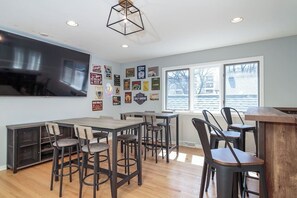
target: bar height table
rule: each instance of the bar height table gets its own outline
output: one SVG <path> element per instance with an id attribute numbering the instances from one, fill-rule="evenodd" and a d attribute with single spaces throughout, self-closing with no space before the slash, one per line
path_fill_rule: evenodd
<path id="1" fill-rule="evenodd" d="M 136 171 L 132 173 L 128 176 L 117 172 L 117 134 L 123 130 L 132 129 L 137 129 L 138 142 L 141 142 L 141 127 L 144 121 L 134 120 L 118 120 L 102 118 L 90 118 L 86 117 L 82 118 L 77 118 L 61 120 L 52 121 L 57 123 L 61 126 L 68 127 L 72 127 L 76 124 L 77 125 L 88 126 L 95 130 L 99 130 L 106 131 L 112 133 L 112 168 L 111 187 L 112 197 L 117 198 L 117 189 L 124 184 L 134 177 L 138 175 L 138 185 L 142 185 L 142 175 L 141 152 L 141 146 L 142 145 L 138 144 L 137 148 L 139 155 L 137 155 L 137 167 Z M 122 180 L 118 181 L 117 180 L 118 177 L 122 178 Z"/>
<path id="2" fill-rule="evenodd" d="M 174 149 L 176 149 L 178 155 L 179 151 L 179 117 L 178 113 L 164 113 L 140 112 L 127 112 L 125 113 L 121 113 L 121 119 L 124 119 L 124 116 L 127 115 L 134 115 L 134 117 L 143 117 L 144 114 L 149 114 L 156 115 L 156 118 L 159 119 L 164 119 L 166 123 L 165 132 L 165 136 L 166 162 L 169 163 L 169 153 Z M 170 124 L 169 126 L 169 119 L 171 119 L 174 118 L 176 119 L 176 145 L 171 147 L 169 147 L 169 136 L 168 136 Z"/>

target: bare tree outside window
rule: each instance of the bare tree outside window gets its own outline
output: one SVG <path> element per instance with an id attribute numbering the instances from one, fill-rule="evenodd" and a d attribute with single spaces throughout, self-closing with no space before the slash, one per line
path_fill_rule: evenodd
<path id="1" fill-rule="evenodd" d="M 166 109 L 171 110 L 189 110 L 189 71 L 188 69 L 184 69 L 183 70 L 179 70 L 167 71 L 166 74 L 167 94 L 166 99 Z"/>

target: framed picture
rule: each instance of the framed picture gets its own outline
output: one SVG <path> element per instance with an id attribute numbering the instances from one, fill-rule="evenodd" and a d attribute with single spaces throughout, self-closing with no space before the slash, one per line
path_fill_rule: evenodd
<path id="1" fill-rule="evenodd" d="M 152 78 L 151 85 L 151 90 L 160 90 L 160 78 Z"/>
<path id="2" fill-rule="evenodd" d="M 114 95 L 120 95 L 120 86 L 114 86 Z"/>
<path id="3" fill-rule="evenodd" d="M 120 75 L 114 74 L 114 86 L 120 86 L 121 82 L 120 84 Z"/>
<path id="4" fill-rule="evenodd" d="M 159 100 L 159 93 L 151 93 L 150 96 L 150 100 L 154 101 Z"/>
<path id="5" fill-rule="evenodd" d="M 159 67 L 157 66 L 155 67 L 148 67 L 148 77 L 152 77 L 159 76 Z"/>
<path id="6" fill-rule="evenodd" d="M 92 71 L 97 73 L 101 73 L 102 71 L 101 70 L 101 66 L 99 65 L 93 65 L 93 70 Z"/>
<path id="7" fill-rule="evenodd" d="M 112 99 L 113 105 L 121 105 L 121 96 L 113 96 Z"/>
<path id="8" fill-rule="evenodd" d="M 127 78 L 131 77 L 135 77 L 135 68 L 127 68 L 126 71 L 126 76 Z"/>
<path id="9" fill-rule="evenodd" d="M 110 66 L 104 65 L 105 73 L 105 78 L 111 80 L 112 80 L 112 67 Z"/>
<path id="10" fill-rule="evenodd" d="M 103 90 L 103 86 L 96 86 L 95 89 L 96 94 L 95 92 L 96 95 L 98 100 L 99 99 L 102 100 L 103 99 L 103 95 L 104 91 Z"/>
<path id="11" fill-rule="evenodd" d="M 125 92 L 125 103 L 132 103 L 132 92 Z"/>
<path id="12" fill-rule="evenodd" d="M 142 66 L 137 66 L 137 79 L 145 79 L 146 77 L 146 66 L 144 65 L 140 65 Z"/>
<path id="13" fill-rule="evenodd" d="M 92 103 L 92 111 L 102 111 L 103 109 L 103 101 L 101 100 L 93 100 Z"/>
<path id="14" fill-rule="evenodd" d="M 141 90 L 141 81 L 132 81 L 132 90 Z"/>
<path id="15" fill-rule="evenodd" d="M 131 89 L 130 86 L 130 79 L 124 79 L 124 90 L 130 90 Z"/>
<path id="16" fill-rule="evenodd" d="M 149 91 L 149 81 L 143 81 L 143 91 Z"/>
<path id="17" fill-rule="evenodd" d="M 90 73 L 90 84 L 93 85 L 102 85 L 102 74 L 94 73 Z"/>

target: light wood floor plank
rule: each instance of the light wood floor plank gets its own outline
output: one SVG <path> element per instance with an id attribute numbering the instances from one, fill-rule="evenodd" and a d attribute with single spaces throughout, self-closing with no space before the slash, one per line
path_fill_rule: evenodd
<path id="1" fill-rule="evenodd" d="M 143 185 L 138 187 L 137 178 L 133 178 L 130 185 L 126 184 L 118 189 L 118 197 L 121 198 L 197 198 L 199 195 L 200 182 L 202 169 L 202 159 L 203 153 L 201 149 L 193 148 L 181 147 L 179 158 L 175 158 L 174 151 L 170 156 L 171 158 L 170 163 L 166 163 L 166 160 L 159 157 L 157 165 L 152 157 L 148 155 L 147 160 L 143 162 Z M 0 171 L 0 198 L 18 198 L 58 197 L 59 192 L 59 182 L 54 183 L 54 190 L 50 192 L 50 173 L 52 163 L 48 162 L 18 171 L 17 174 L 13 174 L 11 170 Z M 72 183 L 69 182 L 69 178 L 65 176 L 63 187 L 63 197 L 66 198 L 78 197 L 79 187 L 78 178 L 78 174 L 74 174 Z M 100 189 L 97 194 L 97 198 L 106 198 L 111 196 L 110 189 L 110 183 L 108 182 L 100 186 Z M 215 186 L 215 182 L 211 181 L 209 191 L 204 197 L 216 197 Z M 92 187 L 83 186 L 83 197 L 92 197 Z"/>

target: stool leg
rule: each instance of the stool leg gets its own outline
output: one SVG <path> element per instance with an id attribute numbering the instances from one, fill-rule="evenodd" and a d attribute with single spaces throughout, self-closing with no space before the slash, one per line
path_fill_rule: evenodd
<path id="1" fill-rule="evenodd" d="M 127 174 L 130 175 L 130 163 L 129 156 L 130 158 L 129 153 L 129 142 L 126 142 L 127 146 L 126 151 L 127 152 L 125 158 L 126 156 L 126 158 L 125 162 L 127 160 L 126 166 L 124 167 L 127 167 Z M 128 186 L 130 184 L 130 180 L 128 180 Z"/>
<path id="2" fill-rule="evenodd" d="M 62 147 L 61 160 L 61 165 L 60 180 L 60 184 L 59 197 L 62 197 L 62 191 L 63 179 L 63 175 L 64 161 L 64 147 Z"/>
<path id="3" fill-rule="evenodd" d="M 69 178 L 70 182 L 72 182 L 72 162 L 71 157 L 72 149 L 73 148 L 69 147 L 69 175 L 70 173 Z"/>
<path id="4" fill-rule="evenodd" d="M 56 154 L 57 150 L 56 152 L 56 148 L 54 148 L 53 153 L 52 169 L 51 176 L 50 190 L 53 190 L 53 179 L 56 171 L 56 167 L 55 169 L 57 161 Z"/>
<path id="5" fill-rule="evenodd" d="M 208 168 L 207 169 L 208 165 L 205 161 L 204 161 L 202 174 L 200 186 L 200 191 L 199 198 L 203 198 L 204 188 L 205 186 L 206 172 Z"/>
<path id="6" fill-rule="evenodd" d="M 160 136 L 161 136 L 161 152 L 162 152 L 162 159 L 164 159 L 164 151 L 163 151 L 163 130 L 161 129 L 161 131 L 160 131 Z M 166 153 L 168 155 L 169 153 L 168 154 Z M 165 143 L 165 144 L 167 144 Z M 166 145 L 166 146 L 168 146 Z"/>
<path id="7" fill-rule="evenodd" d="M 96 198 L 97 184 L 98 186 L 97 181 L 97 175 L 98 169 L 97 171 L 98 165 L 98 160 L 99 162 L 98 157 L 98 153 L 94 153 L 94 168 L 93 183 L 93 197 Z"/>
<path id="8" fill-rule="evenodd" d="M 156 130 L 155 135 L 155 160 L 157 164 L 158 160 L 157 162 L 158 157 L 157 152 L 158 147 L 157 142 L 158 137 L 158 133 Z"/>
<path id="9" fill-rule="evenodd" d="M 217 174 L 216 172 L 217 180 L 217 195 L 220 195 L 221 198 L 229 198 L 233 197 L 233 188 L 232 190 L 233 184 L 233 173 L 223 168 L 221 169 L 217 169 Z"/>

